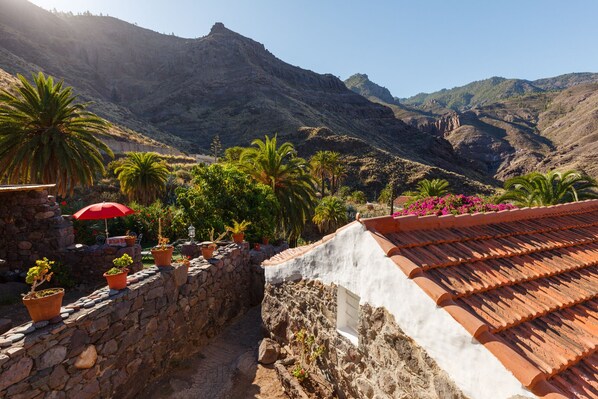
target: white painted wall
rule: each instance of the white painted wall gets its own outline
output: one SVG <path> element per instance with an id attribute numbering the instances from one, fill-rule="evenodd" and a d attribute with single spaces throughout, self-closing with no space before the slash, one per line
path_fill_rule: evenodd
<path id="1" fill-rule="evenodd" d="M 535 398 L 484 346 L 475 341 L 469 333 L 412 281 L 391 261 L 361 224 L 356 224 L 341 231 L 331 240 L 315 248 L 301 257 L 290 260 L 277 266 L 265 266 L 266 282 L 272 284 L 304 278 L 342 286 L 361 297 L 361 305 L 367 303 L 374 307 L 383 307 L 394 315 L 396 322 L 404 332 L 415 340 L 450 376 L 463 393 L 473 399 L 505 399 L 515 395 Z"/>

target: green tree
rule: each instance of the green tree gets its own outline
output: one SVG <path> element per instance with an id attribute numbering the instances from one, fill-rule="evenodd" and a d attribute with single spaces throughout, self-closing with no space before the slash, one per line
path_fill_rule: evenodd
<path id="1" fill-rule="evenodd" d="M 357 191 L 353 191 L 349 197 L 349 200 L 357 204 L 364 204 L 368 201 L 367 200 L 365 193 L 363 191 L 355 190 Z"/>
<path id="2" fill-rule="evenodd" d="M 224 153 L 224 158 L 225 162 L 230 163 L 235 163 L 239 161 L 241 154 L 245 148 L 246 147 L 237 146 L 233 146 L 235 147 L 230 147 L 225 150 Z"/>
<path id="3" fill-rule="evenodd" d="M 194 177 L 192 186 L 188 188 L 182 188 L 178 190 L 177 204 L 182 208 L 185 215 L 184 219 L 195 226 L 199 237 L 208 238 L 210 229 L 214 228 L 217 232 L 223 232 L 226 226 L 232 225 L 234 220 L 246 220 L 251 222 L 245 236 L 249 241 L 260 242 L 263 237 L 273 237 L 278 213 L 278 204 L 271 187 L 257 182 L 233 165 L 221 164 L 214 164 L 209 166 L 196 166 L 192 172 Z"/>
<path id="4" fill-rule="evenodd" d="M 440 197 L 446 195 L 449 191 L 449 181 L 442 179 L 424 179 L 419 181 L 417 185 L 417 192 L 415 193 L 415 197 L 420 198 L 436 197 Z"/>
<path id="5" fill-rule="evenodd" d="M 214 162 L 218 162 L 219 157 L 221 152 L 222 152 L 222 145 L 218 134 L 216 135 L 215 135 L 211 143 L 210 148 L 211 154 L 214 158 Z"/>
<path id="6" fill-rule="evenodd" d="M 139 202 L 144 205 L 148 205 L 154 201 L 165 190 L 167 181 L 169 176 L 169 171 L 167 165 L 154 153 L 130 152 L 124 160 L 121 165 L 116 168 L 115 172 L 120 182 L 122 192 L 128 196 L 130 201 L 134 200 Z"/>
<path id="7" fill-rule="evenodd" d="M 64 196 L 73 193 L 75 186 L 91 186 L 97 176 L 101 176 L 104 172 L 102 152 L 112 157 L 113 153 L 102 141 L 95 136 L 105 134 L 108 126 L 107 122 L 86 110 L 86 104 L 74 103 L 76 99 L 70 87 L 63 87 L 63 81 L 55 83 L 52 77 L 46 77 L 40 72 L 37 76 L 33 76 L 35 87 L 23 76 L 17 75 L 20 82 L 14 95 L 6 90 L 0 91 L 0 172 L 1 180 L 11 183 L 56 183 L 57 194 Z"/>
<path id="8" fill-rule="evenodd" d="M 553 171 L 543 174 L 535 172 L 526 175 L 513 178 L 506 181 L 504 187 L 506 191 L 499 199 L 499 202 L 508 201 L 520 206 L 541 206 L 552 205 L 588 199 L 593 199 L 598 198 L 598 185 L 595 180 L 576 171 L 572 170 L 564 172 L 559 172 Z"/>
<path id="9" fill-rule="evenodd" d="M 393 194 L 394 189 L 393 188 L 392 183 L 388 183 L 385 187 L 380 193 L 379 197 L 378 198 L 378 202 L 381 204 L 389 205 L 393 198 L 392 199 L 394 192 Z"/>
<path id="10" fill-rule="evenodd" d="M 322 199 L 317 206 L 312 220 L 318 227 L 321 233 L 330 233 L 347 223 L 347 209 L 345 204 L 339 197 L 329 196 Z"/>
<path id="11" fill-rule="evenodd" d="M 322 198 L 323 198 L 325 194 L 326 180 L 329 180 L 331 193 L 335 193 L 340 183 L 346 174 L 346 168 L 342 163 L 340 155 L 338 152 L 330 151 L 317 151 L 310 159 L 310 165 L 313 177 L 318 179 Z"/>
<path id="12" fill-rule="evenodd" d="M 257 181 L 271 187 L 279 203 L 279 228 L 294 246 L 306 222 L 313 211 L 315 194 L 314 182 L 311 176 L 308 163 L 303 159 L 298 157 L 292 144 L 287 142 L 277 146 L 277 137 L 270 139 L 267 135 L 264 141 L 257 139 L 252 142 L 252 146 L 243 151 L 240 158 L 240 167 Z"/>

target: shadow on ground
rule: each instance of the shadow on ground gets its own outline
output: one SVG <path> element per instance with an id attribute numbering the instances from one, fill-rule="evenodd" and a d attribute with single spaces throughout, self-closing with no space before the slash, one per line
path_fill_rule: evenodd
<path id="1" fill-rule="evenodd" d="M 208 344 L 201 352 L 189 359 L 178 364 L 163 377 L 149 386 L 138 397 L 154 399 L 170 398 L 183 399 L 197 399 L 201 398 L 220 399 L 289 399 L 284 393 L 273 368 L 264 366 L 257 363 L 257 356 L 259 341 L 263 338 L 261 327 L 261 309 L 258 305 L 239 318 L 220 335 Z"/>

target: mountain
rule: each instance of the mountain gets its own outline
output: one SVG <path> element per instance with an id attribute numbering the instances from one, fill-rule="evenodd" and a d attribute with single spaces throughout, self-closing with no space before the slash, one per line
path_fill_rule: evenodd
<path id="1" fill-rule="evenodd" d="M 65 80 L 86 101 L 93 101 L 92 110 L 105 118 L 186 152 L 208 152 L 212 138 L 218 134 L 224 146 L 247 145 L 255 138 L 277 133 L 284 138 L 297 137 L 298 129 L 324 127 L 333 131 L 337 140 L 346 137 L 360 140 L 382 152 L 419 166 L 423 170 L 438 168 L 453 172 L 467 187 L 474 180 L 496 183 L 491 179 L 469 169 L 470 162 L 459 158 L 448 142 L 441 137 L 424 132 L 400 120 L 385 106 L 372 102 L 348 89 L 341 80 L 329 74 L 319 74 L 290 65 L 278 59 L 261 44 L 229 30 L 219 23 L 215 24 L 208 35 L 195 39 L 186 39 L 147 30 L 111 17 L 51 13 L 23 0 L 1 0 L 0 5 L 0 67 L 11 74 L 22 73 L 27 75 L 39 70 Z"/>
<path id="2" fill-rule="evenodd" d="M 387 106 L 394 111 L 396 117 L 421 130 L 441 137 L 448 141 L 460 158 L 468 159 L 476 170 L 500 180 L 537 170 L 576 168 L 598 178 L 598 82 L 598 74 L 586 73 L 575 73 L 528 82 L 516 79 L 493 78 L 469 84 L 459 88 L 413 97 L 408 101 L 399 101 L 383 88 L 372 82 L 363 74 L 355 75 L 346 81 L 347 86 L 371 100 Z M 463 99 L 468 99 L 467 106 L 463 106 Z"/>
<path id="3" fill-rule="evenodd" d="M 508 79 L 500 77 L 494 77 L 487 79 L 473 82 L 463 86 L 450 89 L 445 89 L 432 93 L 421 93 L 412 97 L 400 100 L 402 104 L 420 107 L 424 109 L 428 107 L 437 105 L 458 111 L 477 106 L 485 105 L 513 97 L 518 96 L 548 91 L 561 90 L 580 84 L 598 82 L 598 73 L 573 73 L 555 77 L 531 81 L 520 79 Z"/>

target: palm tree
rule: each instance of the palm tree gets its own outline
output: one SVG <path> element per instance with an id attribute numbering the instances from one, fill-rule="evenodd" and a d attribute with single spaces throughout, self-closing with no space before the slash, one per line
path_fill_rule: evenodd
<path id="1" fill-rule="evenodd" d="M 337 152 L 331 152 L 330 163 L 331 185 L 331 192 L 336 193 L 341 184 L 343 180 L 347 175 L 347 168 L 340 157 L 340 154 Z"/>
<path id="2" fill-rule="evenodd" d="M 340 153 L 332 151 L 319 151 L 310 158 L 310 164 L 313 177 L 319 180 L 322 199 L 325 194 L 325 186 L 326 179 L 330 179 L 330 189 L 333 194 L 335 192 L 339 182 L 346 175 L 346 168 L 342 163 L 340 157 Z"/>
<path id="3" fill-rule="evenodd" d="M 64 196 L 71 194 L 76 186 L 92 186 L 97 175 L 101 176 L 104 172 L 102 152 L 113 158 L 113 153 L 104 143 L 95 136 L 105 134 L 108 126 L 107 122 L 86 110 L 86 104 L 75 104 L 76 96 L 73 95 L 71 87 L 63 87 L 63 81 L 55 83 L 52 77 L 46 77 L 40 72 L 37 76 L 33 76 L 35 87 L 22 75 L 18 75 L 20 83 L 13 94 L 5 90 L 0 91 L 0 172 L 1 180 L 11 183 L 56 183 L 56 194 Z"/>
<path id="4" fill-rule="evenodd" d="M 595 180 L 576 171 L 572 170 L 564 172 L 557 172 L 553 171 L 543 174 L 536 172 L 526 175 L 512 178 L 506 181 L 504 186 L 506 191 L 499 199 L 498 202 L 508 201 L 512 202 L 519 206 L 539 206 L 552 205 L 588 199 L 598 198 L 598 185 Z"/>
<path id="5" fill-rule="evenodd" d="M 424 179 L 418 182 L 417 187 L 416 197 L 421 198 L 436 197 L 440 197 L 446 195 L 449 191 L 449 182 L 443 179 L 434 179 L 430 180 Z"/>
<path id="6" fill-rule="evenodd" d="M 165 190 L 166 185 L 169 175 L 169 171 L 167 165 L 154 153 L 129 152 L 124 160 L 122 164 L 114 170 L 120 182 L 122 192 L 128 195 L 129 200 L 136 200 L 143 204 L 148 205 L 152 203 L 157 197 L 161 193 Z"/>
<path id="7" fill-rule="evenodd" d="M 330 233 L 347 223 L 347 210 L 345 205 L 339 197 L 329 196 L 322 199 L 316 208 L 312 220 L 317 226 L 321 233 Z"/>
<path id="8" fill-rule="evenodd" d="M 304 159 L 297 157 L 295 149 L 291 143 L 284 143 L 278 147 L 276 136 L 271 139 L 265 135 L 265 141 L 257 139 L 252 142 L 252 147 L 245 149 L 240 155 L 240 167 L 257 181 L 267 185 L 272 188 L 280 206 L 279 213 L 280 228 L 292 243 L 298 238 L 306 221 L 313 211 L 315 194 L 314 182 L 309 172 L 309 165 Z"/>

